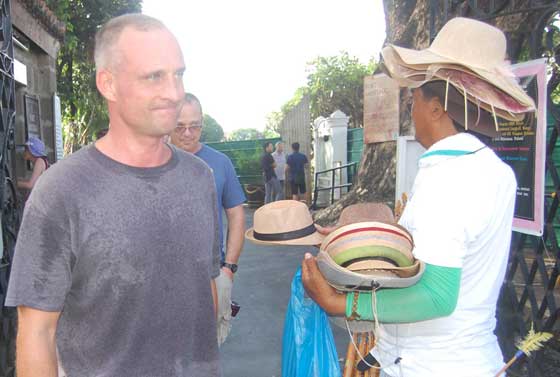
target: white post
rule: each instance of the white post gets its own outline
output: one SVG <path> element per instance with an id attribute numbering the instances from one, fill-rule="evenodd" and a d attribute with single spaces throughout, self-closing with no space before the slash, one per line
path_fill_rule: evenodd
<path id="1" fill-rule="evenodd" d="M 313 129 L 314 135 L 314 160 L 315 172 L 322 171 L 347 164 L 347 133 L 349 117 L 339 110 L 331 114 L 329 118 L 320 117 L 315 120 Z M 347 176 L 346 169 L 336 172 L 334 182 L 332 179 L 332 173 L 320 175 L 318 181 L 318 187 L 328 187 L 347 183 Z M 321 191 L 318 195 L 317 205 L 321 206 L 325 206 L 329 204 L 330 196 L 330 191 Z M 339 199 L 341 195 L 348 191 L 339 189 L 335 191 L 335 199 Z"/>
<path id="2" fill-rule="evenodd" d="M 340 110 L 335 110 L 327 120 L 330 130 L 332 150 L 333 151 L 332 158 L 332 163 L 331 167 L 347 165 L 347 137 L 349 117 Z M 347 183 L 347 169 L 344 169 L 337 175 L 341 181 L 333 183 L 336 185 Z M 340 195 L 347 192 L 346 188 L 345 190 L 335 190 L 339 195 L 334 198 L 339 199 Z"/>

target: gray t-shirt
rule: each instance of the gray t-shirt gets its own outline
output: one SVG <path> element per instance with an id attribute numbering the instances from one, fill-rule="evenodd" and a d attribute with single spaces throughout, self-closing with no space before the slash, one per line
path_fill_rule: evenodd
<path id="1" fill-rule="evenodd" d="M 137 168 L 121 164 L 104 155 L 93 146 L 88 146 L 54 165 L 41 176 L 26 205 L 22 226 L 18 237 L 6 304 L 10 306 L 27 306 L 46 311 L 62 311 L 57 330 L 57 345 L 62 366 L 69 377 L 129 377 L 218 376 L 220 372 L 210 280 L 219 274 L 219 249 L 215 187 L 212 173 L 205 163 L 192 155 L 173 148 L 172 158 L 164 165 L 153 168 Z"/>

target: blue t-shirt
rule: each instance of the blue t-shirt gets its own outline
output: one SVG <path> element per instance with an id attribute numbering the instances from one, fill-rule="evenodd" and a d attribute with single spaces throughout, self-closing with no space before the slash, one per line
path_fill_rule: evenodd
<path id="1" fill-rule="evenodd" d="M 212 148 L 202 144 L 202 147 L 195 155 L 203 160 L 211 169 L 213 173 L 216 186 L 219 220 L 221 257 L 223 262 L 225 256 L 224 247 L 223 224 L 223 213 L 222 209 L 229 209 L 237 206 L 245 202 L 246 198 L 244 192 L 238 179 L 233 165 L 230 159 L 224 154 Z"/>
<path id="2" fill-rule="evenodd" d="M 303 154 L 299 152 L 294 152 L 289 155 L 286 162 L 289 167 L 289 176 L 288 178 L 290 182 L 296 181 L 300 176 L 304 176 L 304 166 L 308 161 L 307 157 Z"/>

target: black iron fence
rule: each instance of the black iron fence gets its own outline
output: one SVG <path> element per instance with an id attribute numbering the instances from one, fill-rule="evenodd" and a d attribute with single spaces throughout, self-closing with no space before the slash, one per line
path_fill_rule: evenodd
<path id="1" fill-rule="evenodd" d="M 16 193 L 12 178 L 11 154 L 14 149 L 15 93 L 13 54 L 11 13 L 9 0 L 0 0 L 0 197 L 1 235 L 2 247 L 0 253 L 0 377 L 15 377 L 15 346 L 16 314 L 14 309 L 3 307 L 10 270 L 10 264 L 12 259 L 19 222 Z"/>
<path id="2" fill-rule="evenodd" d="M 330 191 L 329 202 L 328 206 L 335 202 L 335 193 L 337 189 L 342 195 L 342 189 L 350 190 L 353 184 L 351 178 L 349 178 L 347 183 L 342 183 L 344 175 L 341 173 L 346 172 L 346 177 L 356 177 L 356 170 L 359 162 L 354 162 L 321 171 L 315 172 L 314 184 L 313 201 L 311 208 L 316 210 L 318 207 L 317 200 L 318 202 L 319 192 L 324 191 Z M 318 183 L 321 175 L 330 175 L 329 180 L 330 184 L 327 186 L 322 186 Z M 341 183 L 336 184 L 337 180 Z"/>

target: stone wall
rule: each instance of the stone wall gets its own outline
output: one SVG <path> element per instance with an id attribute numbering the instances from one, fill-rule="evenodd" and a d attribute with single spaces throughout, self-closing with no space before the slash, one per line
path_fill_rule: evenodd
<path id="1" fill-rule="evenodd" d="M 60 43 L 56 38 L 49 34 L 42 24 L 38 23 L 36 19 L 30 15 L 29 11 L 17 1 L 13 1 L 11 10 L 14 33 L 14 59 L 20 63 L 16 69 L 27 71 L 23 76 L 26 80 L 18 80 L 16 84 L 16 101 L 15 144 L 22 145 L 30 135 L 38 136 L 45 144 L 48 158 L 51 163 L 56 162 L 56 148 L 53 107 L 53 97 L 56 92 L 56 56 Z M 30 165 L 23 160 L 23 148 L 16 148 L 14 159 L 16 176 L 21 179 L 30 175 Z M 33 106 L 38 102 L 38 120 L 26 119 L 26 115 L 30 115 L 30 110 L 26 106 L 26 102 Z"/>

